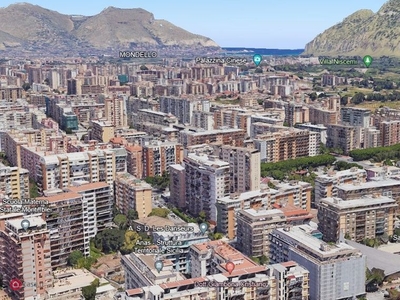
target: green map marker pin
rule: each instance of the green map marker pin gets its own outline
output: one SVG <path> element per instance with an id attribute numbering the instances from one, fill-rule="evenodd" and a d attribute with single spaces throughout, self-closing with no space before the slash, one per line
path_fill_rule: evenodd
<path id="1" fill-rule="evenodd" d="M 372 63 L 373 60 L 371 56 L 369 55 L 368 55 L 364 57 L 363 60 L 364 63 L 367 68 L 369 68 L 369 67 Z"/>

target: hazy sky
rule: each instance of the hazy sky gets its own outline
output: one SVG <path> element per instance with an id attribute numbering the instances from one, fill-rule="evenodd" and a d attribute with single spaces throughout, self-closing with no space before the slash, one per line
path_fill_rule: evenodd
<path id="1" fill-rule="evenodd" d="M 32 0 L 27 2 L 66 14 L 94 15 L 100 12 L 105 8 L 111 6 L 122 8 L 142 8 L 153 13 L 156 19 L 164 19 L 191 32 L 207 36 L 217 42 L 220 46 L 231 47 L 287 48 L 288 49 L 301 48 L 318 34 L 333 25 L 341 21 L 349 15 L 360 9 L 370 9 L 376 12 L 386 0 L 338 0 L 331 2 L 316 0 L 255 0 L 251 1 L 229 0 L 98 0 Z M 17 1 L 0 0 L 0 7 L 5 7 Z"/>

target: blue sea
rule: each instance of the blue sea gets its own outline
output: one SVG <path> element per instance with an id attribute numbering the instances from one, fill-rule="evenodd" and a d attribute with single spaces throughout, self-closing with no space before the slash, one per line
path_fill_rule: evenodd
<path id="1" fill-rule="evenodd" d="M 299 56 L 303 51 L 304 53 L 304 49 L 277 49 L 255 48 L 251 48 L 229 47 L 222 47 L 222 51 L 226 51 L 226 54 L 246 55 L 250 55 L 259 54 L 263 56 Z"/>

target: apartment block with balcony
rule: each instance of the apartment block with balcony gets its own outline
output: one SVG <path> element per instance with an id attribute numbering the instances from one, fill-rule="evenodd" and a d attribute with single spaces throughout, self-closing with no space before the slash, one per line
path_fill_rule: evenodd
<path id="1" fill-rule="evenodd" d="M 335 148 L 342 149 L 345 154 L 349 154 L 349 152 L 353 150 L 358 148 L 356 136 L 356 128 L 352 126 L 346 125 L 328 125 L 327 136 L 327 144 L 326 144 L 328 148 Z"/>
<path id="2" fill-rule="evenodd" d="M 376 194 L 389 197 L 395 200 L 400 208 L 400 179 L 396 177 L 384 179 L 379 180 L 379 179 L 361 183 L 356 182 L 352 184 L 342 184 L 337 186 L 337 197 L 342 199 L 346 201 L 349 200 L 357 199 L 364 196 Z M 398 207 L 396 210 L 396 215 L 400 213 L 400 209 Z"/>
<path id="3" fill-rule="evenodd" d="M 240 129 L 230 129 L 219 129 L 208 131 L 201 131 L 197 132 L 187 131 L 181 131 L 179 134 L 179 141 L 185 148 L 196 145 L 215 143 L 220 143 L 224 145 L 230 145 L 240 147 L 242 147 L 245 136 L 245 131 Z"/>
<path id="4" fill-rule="evenodd" d="M 107 143 L 113 138 L 114 138 L 115 133 L 115 129 L 112 123 L 111 122 L 99 121 L 91 121 L 91 125 L 92 127 L 89 132 L 89 139 L 98 141 L 102 143 Z"/>
<path id="5" fill-rule="evenodd" d="M 121 262 L 125 276 L 125 289 L 134 289 L 161 284 L 167 282 L 178 282 L 185 279 L 179 272 L 174 271 L 172 262 L 168 260 L 162 259 L 159 256 L 151 254 L 146 254 L 130 253 L 132 254 L 125 255 L 121 257 Z M 162 260 L 163 264 L 162 270 L 158 271 L 154 265 L 157 260 Z"/>
<path id="6" fill-rule="evenodd" d="M 154 244 L 158 246 L 158 248 L 162 254 L 159 254 L 160 258 L 168 260 L 173 264 L 173 269 L 177 272 L 185 274 L 191 274 L 191 265 L 192 263 L 190 253 L 190 247 L 193 245 L 208 242 L 209 240 L 207 231 L 206 233 L 201 232 L 198 224 L 192 223 L 185 223 L 185 226 L 192 227 L 194 231 L 190 232 L 168 231 L 154 231 L 152 232 Z"/>
<path id="7" fill-rule="evenodd" d="M 90 249 L 85 249 L 84 240 L 84 234 L 83 230 L 84 226 L 83 221 L 84 208 L 82 204 L 82 196 L 76 193 L 69 192 L 36 199 L 41 200 L 49 201 L 49 206 L 52 210 L 52 212 L 46 214 L 45 219 L 46 220 L 50 235 L 51 259 L 51 265 L 53 269 L 61 268 L 67 266 L 68 256 L 74 251 L 79 251 L 86 252 Z"/>
<path id="8" fill-rule="evenodd" d="M 273 275 L 279 283 L 276 286 L 277 293 L 276 291 L 277 300 L 305 300 L 309 299 L 309 289 L 310 285 L 309 280 L 309 271 L 295 262 L 293 261 L 290 261 L 277 264 L 270 265 Z"/>
<path id="9" fill-rule="evenodd" d="M 123 96 L 117 96 L 119 97 L 114 97 L 106 99 L 105 99 L 104 103 L 104 107 L 106 120 L 112 123 L 114 127 L 119 128 L 127 127 L 126 101 L 126 98 Z"/>
<path id="10" fill-rule="evenodd" d="M 263 255 L 269 255 L 269 234 L 274 228 L 281 227 L 287 224 L 285 215 L 280 209 L 260 210 L 249 209 L 239 211 L 237 215 L 237 241 L 236 248 L 247 256 L 252 256 L 259 257 Z"/>
<path id="11" fill-rule="evenodd" d="M 324 124 L 325 126 L 333 124 L 337 124 L 338 120 L 338 112 L 335 110 L 330 110 L 326 108 L 325 108 L 310 106 L 309 109 L 309 121 L 313 124 Z"/>
<path id="12" fill-rule="evenodd" d="M 289 225 L 301 225 L 309 222 L 314 216 L 305 210 L 290 206 L 281 207 L 280 205 L 274 204 L 272 209 L 252 209 L 240 210 L 237 214 L 237 238 L 236 246 L 238 250 L 251 257 L 252 256 L 259 257 L 263 255 L 269 256 L 269 246 L 270 244 L 269 235 L 274 228 L 281 228 Z"/>
<path id="13" fill-rule="evenodd" d="M 180 124 L 190 124 L 192 119 L 193 113 L 195 109 L 196 103 L 198 101 L 190 99 L 183 98 L 169 97 L 160 97 L 160 111 L 164 113 L 170 113 L 178 118 Z"/>
<path id="14" fill-rule="evenodd" d="M 35 178 L 39 188 L 39 192 L 43 193 L 45 191 L 69 187 L 74 181 L 101 182 L 105 182 L 113 189 L 116 168 L 115 161 L 115 153 L 110 150 L 96 150 L 91 151 L 72 153 L 57 155 L 42 156 L 38 162 L 38 166 L 35 172 L 37 178 Z"/>
<path id="15" fill-rule="evenodd" d="M 168 142 L 170 141 L 163 142 L 154 140 L 142 146 L 143 150 L 142 155 L 143 167 L 143 171 L 142 178 L 148 177 L 161 176 L 165 173 L 169 171 L 169 166 L 174 164 L 178 164 L 182 163 L 183 159 L 183 146 L 176 142 Z"/>
<path id="16" fill-rule="evenodd" d="M 330 170 L 325 174 L 317 176 L 315 180 L 315 200 L 312 204 L 313 207 L 317 207 L 321 199 L 329 197 L 337 197 L 337 186 L 344 184 L 351 184 L 359 182 L 360 183 L 366 182 L 367 172 L 363 169 L 353 167 L 353 168 L 346 170 L 340 171 L 336 171 Z"/>
<path id="17" fill-rule="evenodd" d="M 2 244 L 4 250 L 1 254 L 0 274 L 2 274 L 6 293 L 13 299 L 20 300 L 32 300 L 45 296 L 46 290 L 52 286 L 51 262 L 50 257 L 50 243 L 49 230 L 45 222 L 41 217 L 33 216 L 24 217 L 29 221 L 29 226 L 26 230 L 22 228 L 21 224 L 23 217 L 9 219 L 2 221 L 0 233 L 0 244 Z M 15 291 L 10 288 L 10 280 L 17 279 L 24 283 L 30 283 Z"/>
<path id="18" fill-rule="evenodd" d="M 170 200 L 172 204 L 179 208 L 185 208 L 186 206 L 186 195 L 185 172 L 185 167 L 180 164 L 176 164 L 174 165 L 170 165 L 169 171 L 170 181 Z"/>
<path id="19" fill-rule="evenodd" d="M 313 228 L 307 225 L 289 227 L 274 229 L 270 235 L 271 242 L 270 247 L 270 261 L 273 263 L 281 263 L 289 261 L 294 261 L 309 271 L 309 279 L 310 283 L 309 296 L 309 300 L 332 299 L 336 300 L 343 299 L 352 299 L 358 297 L 365 296 L 365 284 L 366 256 L 353 247 L 343 242 L 332 245 L 325 243 L 318 238 L 312 235 Z"/>
<path id="20" fill-rule="evenodd" d="M 379 126 L 381 141 L 381 146 L 386 147 L 384 146 L 389 146 L 397 144 L 400 142 L 400 121 L 398 120 L 390 120 L 388 121 L 384 121 L 380 122 Z"/>
<path id="21" fill-rule="evenodd" d="M 230 167 L 230 193 L 241 193 L 260 189 L 261 163 L 260 152 L 256 149 L 250 149 L 223 145 L 215 147 L 215 155 L 218 155 L 221 160 L 229 163 Z"/>
<path id="22" fill-rule="evenodd" d="M 198 216 L 200 212 L 205 212 L 207 220 L 217 221 L 217 216 L 216 203 L 218 199 L 226 196 L 229 194 L 230 184 L 230 168 L 229 163 L 220 160 L 214 156 L 209 156 L 202 154 L 189 153 L 187 157 L 184 158 L 186 194 L 186 206 L 192 215 Z"/>
<path id="23" fill-rule="evenodd" d="M 12 167 L 6 166 L 0 162 L 0 195 L 5 198 L 14 199 L 29 199 L 30 195 L 29 182 L 29 174 L 28 170 L 16 167 Z"/>
<path id="24" fill-rule="evenodd" d="M 151 125 L 158 125 L 164 127 L 171 127 L 174 125 L 178 124 L 178 118 L 173 115 L 169 113 L 159 112 L 160 111 L 155 111 L 148 109 L 139 109 L 133 121 L 133 125 L 137 130 L 141 130 L 145 131 L 146 128 Z"/>
<path id="25" fill-rule="evenodd" d="M 240 210 L 248 209 L 252 208 L 256 209 L 261 208 L 271 208 L 274 196 L 279 191 L 267 188 L 263 188 L 263 189 L 255 191 L 251 191 L 238 194 L 239 193 L 232 194 L 218 199 L 216 204 L 217 212 L 217 226 L 218 232 L 222 233 L 231 240 L 236 237 L 237 227 L 237 215 Z"/>
<path id="26" fill-rule="evenodd" d="M 226 299 L 272 300 L 276 300 L 276 287 L 278 283 L 274 276 L 269 275 L 270 271 L 264 267 L 258 266 L 237 271 L 230 275 L 228 273 L 212 275 L 176 281 L 172 281 L 157 285 L 149 286 L 142 286 L 138 288 L 126 290 L 121 296 L 121 300 L 150 300 L 154 299 L 165 300 L 173 300 L 178 298 L 182 300 L 205 299 L 211 300 Z M 217 281 L 220 286 L 213 286 Z M 236 287 L 230 283 L 237 283 Z"/>
<path id="27" fill-rule="evenodd" d="M 127 166 L 127 172 L 134 176 L 140 179 L 143 175 L 143 149 L 141 146 L 137 145 L 129 145 L 131 146 L 126 146 L 125 148 L 127 152 L 127 158 L 126 162 Z"/>
<path id="28" fill-rule="evenodd" d="M 152 208 L 152 189 L 151 185 L 139 179 L 128 173 L 118 174 L 115 180 L 115 197 L 116 205 L 120 212 L 127 215 L 129 210 L 133 210 L 137 211 L 139 218 L 143 218 L 148 216 L 151 212 Z"/>
<path id="29" fill-rule="evenodd" d="M 261 160 L 265 162 L 277 162 L 289 159 L 308 156 L 314 156 L 319 153 L 320 137 L 319 133 L 306 130 L 293 129 L 277 132 L 273 132 L 265 134 L 259 135 L 254 139 L 254 145 L 260 152 Z"/>
<path id="30" fill-rule="evenodd" d="M 274 183 L 275 188 L 280 192 L 274 196 L 273 203 L 279 204 L 283 206 L 289 205 L 304 209 L 309 212 L 311 209 L 311 193 L 313 188 L 311 184 L 306 182 L 298 181 L 291 181 L 287 182 L 282 182 Z"/>
<path id="31" fill-rule="evenodd" d="M 48 201 L 52 212 L 44 214 L 50 234 L 51 258 L 51 267 L 54 269 L 66 267 L 70 253 L 74 251 L 80 251 L 86 256 L 90 254 L 90 239 L 110 225 L 112 221 L 112 210 L 114 202 L 109 185 L 103 182 L 96 183 L 83 183 L 69 187 L 63 192 L 45 197 L 41 197 L 36 199 Z"/>
<path id="32" fill-rule="evenodd" d="M 374 195 L 366 196 L 356 199 L 344 201 L 339 198 L 326 198 L 321 200 L 318 207 L 318 219 L 319 221 L 318 228 L 323 235 L 323 239 L 328 242 L 335 242 L 339 239 L 341 234 L 346 234 L 347 238 L 361 243 L 365 239 L 373 239 L 381 237 L 385 235 L 389 236 L 393 235 L 394 228 L 395 212 L 398 206 L 394 199 L 376 194 Z"/>
<path id="33" fill-rule="evenodd" d="M 342 123 L 346 125 L 355 126 L 366 128 L 370 126 L 370 122 L 371 112 L 369 109 L 365 109 L 352 107 L 342 107 L 340 111 L 341 119 Z"/>

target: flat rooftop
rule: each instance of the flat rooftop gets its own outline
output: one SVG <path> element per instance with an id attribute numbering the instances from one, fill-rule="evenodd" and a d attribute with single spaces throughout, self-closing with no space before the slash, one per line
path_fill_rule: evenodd
<path id="1" fill-rule="evenodd" d="M 80 289 L 91 284 L 96 278 L 93 274 L 88 271 L 81 269 L 74 269 L 72 270 L 68 270 L 56 271 L 54 274 L 55 279 L 54 282 L 54 287 L 46 290 L 49 295 L 61 294 L 66 293 L 75 289 Z"/>
<path id="2" fill-rule="evenodd" d="M 322 199 L 321 200 L 320 202 L 329 204 L 329 205 L 339 209 L 344 209 L 362 207 L 376 205 L 382 205 L 386 204 L 388 205 L 392 204 L 393 206 L 397 206 L 395 200 L 386 196 L 379 196 L 375 197 L 372 195 L 368 195 L 362 197 L 358 199 L 348 200 L 343 200 L 340 198 L 334 198 L 330 197 Z"/>
<path id="3" fill-rule="evenodd" d="M 338 191 L 339 190 L 348 191 L 352 191 L 366 189 L 379 188 L 395 186 L 400 185 L 400 180 L 390 178 L 388 179 L 373 181 L 369 181 L 364 183 L 350 184 L 342 184 L 337 186 Z"/>
<path id="4" fill-rule="evenodd" d="M 189 131 L 184 131 L 180 133 L 182 133 L 193 136 L 211 135 L 216 134 L 224 134 L 228 133 L 245 132 L 241 129 L 234 129 L 229 128 L 225 129 L 220 129 L 204 131 L 195 132 Z"/>
<path id="5" fill-rule="evenodd" d="M 280 228 L 273 230 L 281 235 L 286 236 L 296 241 L 300 244 L 307 248 L 311 249 L 314 253 L 322 257 L 327 256 L 335 255 L 339 255 L 345 252 L 349 252 L 356 251 L 355 248 L 345 243 L 339 243 L 334 245 L 330 245 L 315 237 L 311 234 L 315 229 L 308 225 L 292 226 L 289 231 L 286 231 L 285 228 Z M 321 250 L 321 245 L 325 246 L 327 250 Z"/>

